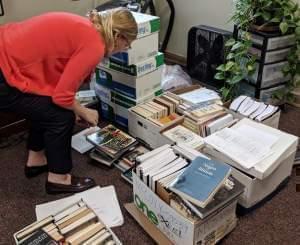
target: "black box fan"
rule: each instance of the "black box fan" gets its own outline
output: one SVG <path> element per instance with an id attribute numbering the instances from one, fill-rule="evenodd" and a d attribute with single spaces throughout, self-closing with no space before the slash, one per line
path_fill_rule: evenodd
<path id="1" fill-rule="evenodd" d="M 204 85 L 210 86 L 216 89 L 222 88 L 224 81 L 213 79 L 216 72 L 216 68 L 225 61 L 225 44 L 228 39 L 232 37 L 232 33 L 228 31 L 219 29 L 213 27 L 202 25 L 198 25 L 200 26 L 195 26 L 190 29 L 188 35 L 187 62 L 187 70 L 189 75 L 193 78 L 197 80 Z"/>

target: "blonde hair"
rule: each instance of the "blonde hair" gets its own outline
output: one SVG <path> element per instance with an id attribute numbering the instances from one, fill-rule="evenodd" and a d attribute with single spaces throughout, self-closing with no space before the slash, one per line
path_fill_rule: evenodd
<path id="1" fill-rule="evenodd" d="M 109 48 L 114 47 L 115 43 L 115 38 L 117 34 L 121 35 L 126 38 L 130 43 L 137 38 L 138 29 L 137 24 L 131 12 L 126 8 L 116 8 L 100 12 L 97 12 L 97 10 L 93 10 L 89 12 L 88 16 L 90 20 L 93 24 L 96 29 L 100 32 L 105 41 L 106 47 Z"/>

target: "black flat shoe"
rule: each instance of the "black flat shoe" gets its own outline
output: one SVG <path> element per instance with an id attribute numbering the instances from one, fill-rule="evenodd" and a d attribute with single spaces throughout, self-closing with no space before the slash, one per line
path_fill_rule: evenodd
<path id="1" fill-rule="evenodd" d="M 69 185 L 55 183 L 49 182 L 47 181 L 45 186 L 47 194 L 51 194 L 70 193 L 75 193 L 83 191 L 93 187 L 97 184 L 95 182 L 92 178 L 84 177 L 79 177 L 71 176 L 71 184 Z"/>
<path id="2" fill-rule="evenodd" d="M 31 167 L 25 166 L 24 171 L 26 177 L 29 178 L 35 177 L 42 173 L 47 172 L 48 170 L 48 165 L 45 165 L 41 166 L 35 166 Z"/>

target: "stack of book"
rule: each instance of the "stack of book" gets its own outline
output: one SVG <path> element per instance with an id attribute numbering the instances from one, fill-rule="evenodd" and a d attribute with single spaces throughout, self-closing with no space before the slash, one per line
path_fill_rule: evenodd
<path id="1" fill-rule="evenodd" d="M 151 101 L 140 104 L 132 108 L 131 107 L 131 111 L 149 120 L 160 127 L 162 127 L 179 118 L 179 115 L 175 113 L 178 102 L 178 101 L 169 96 L 165 94 L 155 98 Z"/>
<path id="2" fill-rule="evenodd" d="M 86 136 L 87 141 L 91 143 L 91 144 L 95 146 L 94 150 L 90 153 L 90 157 L 95 160 L 103 164 L 110 166 L 123 154 L 133 146 L 137 143 L 136 139 L 127 134 L 123 131 L 110 124 L 105 127 L 101 129 Z"/>
<path id="3" fill-rule="evenodd" d="M 120 244 L 120 242 L 115 235 L 99 218 L 92 209 L 87 206 L 85 202 L 81 200 L 55 214 L 49 216 L 39 221 L 37 221 L 14 234 L 16 244 L 20 244 L 24 245 L 29 244 L 73 244 L 71 245 L 80 244 L 105 244 L 107 245 Z"/>
<path id="4" fill-rule="evenodd" d="M 242 96 L 237 97 L 230 105 L 229 109 L 240 114 L 245 117 L 261 122 L 268 118 L 272 117 L 273 115 L 279 111 L 279 108 L 276 106 L 266 104 L 262 102 L 257 101 L 250 97 L 244 95 L 240 95 Z"/>
<path id="5" fill-rule="evenodd" d="M 199 152 L 194 150 L 187 146 L 182 144 L 172 146 L 165 145 L 138 157 L 137 160 L 139 163 L 135 170 L 138 177 L 154 192 L 163 200 L 176 210 L 187 218 L 196 220 L 205 218 L 213 213 L 237 200 L 244 190 L 244 186 L 238 181 L 230 175 L 231 169 L 229 165 L 218 161 L 211 160 Z"/>
<path id="6" fill-rule="evenodd" d="M 160 21 L 159 17 L 132 12 L 138 26 L 138 30 L 137 39 L 131 43 L 131 48 L 125 51 L 114 55 L 102 61 L 98 66 L 96 70 L 96 82 L 95 87 L 96 93 L 100 99 L 101 103 L 102 118 L 113 121 L 125 127 L 128 127 L 128 109 L 134 106 L 149 100 L 162 93 L 161 86 L 161 81 L 162 67 L 164 63 L 164 54 L 158 51 L 158 34 L 160 26 Z"/>

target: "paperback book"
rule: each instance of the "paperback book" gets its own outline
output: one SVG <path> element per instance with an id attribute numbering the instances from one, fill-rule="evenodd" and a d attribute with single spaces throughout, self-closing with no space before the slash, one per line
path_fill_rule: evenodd
<path id="1" fill-rule="evenodd" d="M 219 209 L 229 204 L 233 201 L 235 200 L 243 193 L 244 189 L 244 185 L 234 178 L 230 176 L 230 177 L 225 181 L 230 183 L 226 184 L 226 182 L 215 195 L 212 200 L 213 201 L 209 202 L 205 208 L 202 208 L 194 204 L 187 200 L 183 199 L 183 201 L 191 210 L 193 212 L 202 219 L 203 219 L 215 212 Z"/>
<path id="2" fill-rule="evenodd" d="M 103 153 L 114 159 L 116 159 L 119 157 L 131 147 L 137 143 L 136 139 L 127 134 L 121 130 L 110 124 L 110 125 L 107 126 L 94 133 L 87 135 L 87 139 L 91 144 L 95 145 L 95 146 L 98 151 Z"/>
<path id="3" fill-rule="evenodd" d="M 231 169 L 229 165 L 213 160 L 201 157 L 196 157 L 191 163 L 175 180 L 169 187 L 171 191 L 172 191 L 184 199 L 185 199 L 202 208 L 205 208 L 207 205 L 213 198 L 216 193 L 223 185 L 226 180 L 230 175 Z"/>
<path id="4" fill-rule="evenodd" d="M 137 157 L 144 154 L 144 153 L 149 152 L 149 149 L 144 146 L 140 144 L 139 144 L 132 147 L 126 152 L 122 156 L 114 165 L 118 168 L 123 172 L 135 166 Z"/>

